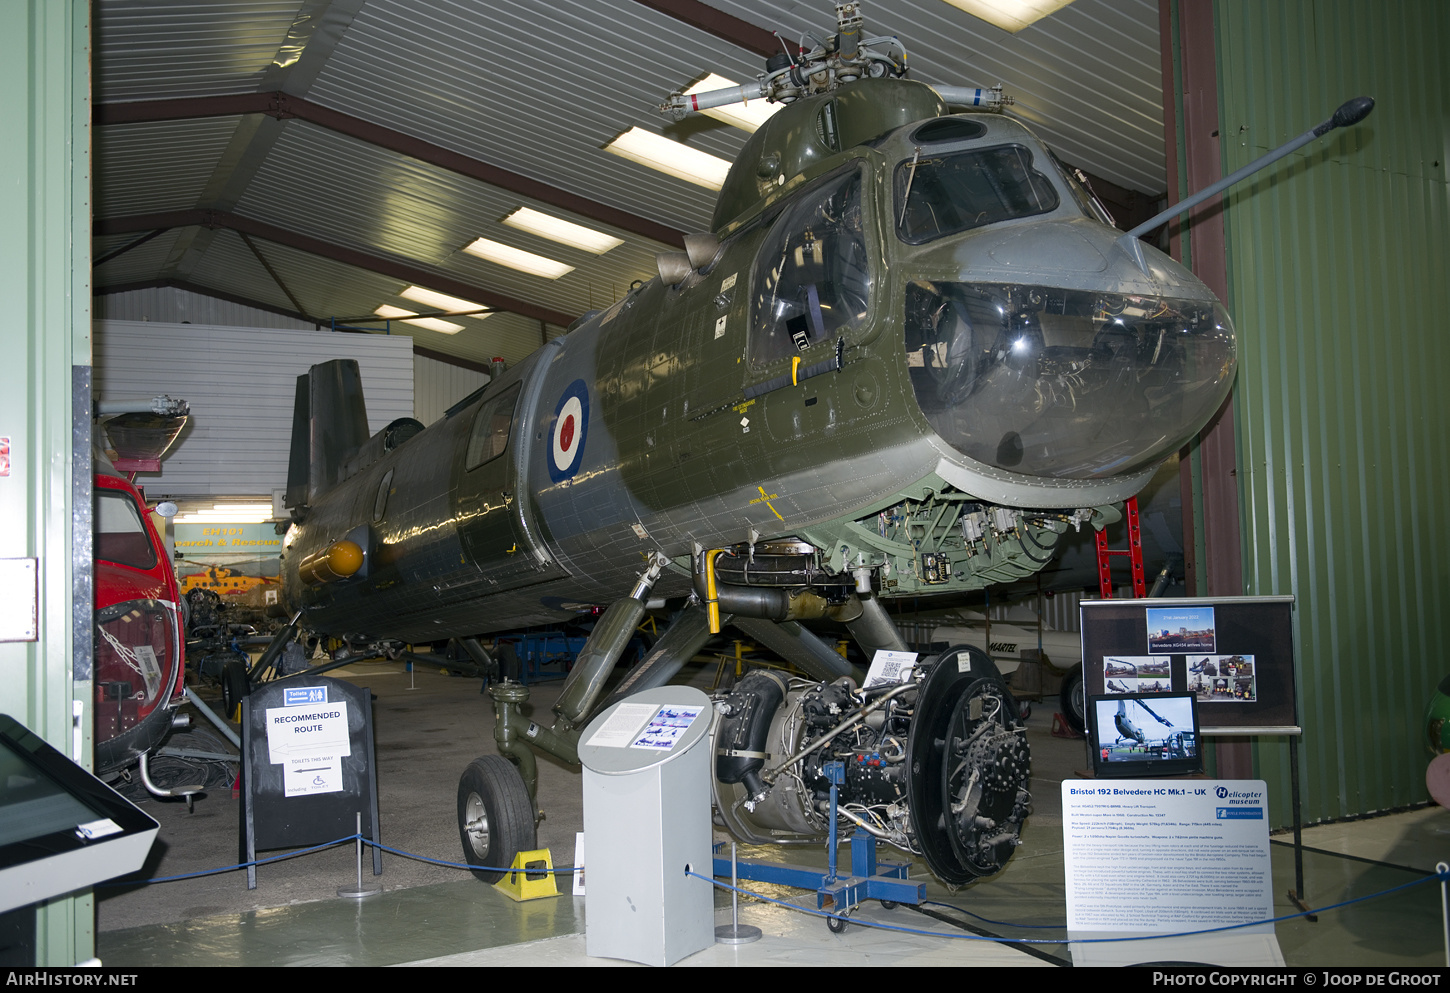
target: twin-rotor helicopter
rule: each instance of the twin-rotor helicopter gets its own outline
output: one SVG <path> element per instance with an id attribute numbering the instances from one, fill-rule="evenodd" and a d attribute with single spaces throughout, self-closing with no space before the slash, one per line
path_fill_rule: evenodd
<path id="1" fill-rule="evenodd" d="M 686 252 L 661 256 L 659 275 L 551 341 L 427 427 L 404 419 L 369 438 L 356 365 L 327 362 L 300 379 L 282 576 L 293 620 L 253 671 L 260 671 L 300 629 L 341 640 L 343 658 L 450 640 L 488 664 L 480 635 L 562 621 L 605 605 L 556 702 L 552 727 L 521 713 L 530 693 L 509 657 L 493 685 L 498 753 L 472 762 L 458 786 L 459 831 L 467 859 L 491 879 L 536 840 L 535 749 L 575 762 L 581 729 L 608 703 L 667 682 L 727 622 L 789 662 L 807 677 L 749 677 L 718 702 L 716 803 L 733 834 L 752 841 L 825 835 L 826 762 L 846 763 L 840 816 L 924 861 L 952 886 L 996 873 L 1010 856 L 1030 807 L 1027 741 L 1010 694 L 989 657 L 971 647 L 920 660 L 908 681 L 886 691 L 860 688 L 858 672 L 803 621 L 842 623 L 865 654 L 906 648 L 882 603 L 893 598 L 973 590 L 1033 575 L 1070 529 L 1101 528 L 1220 407 L 1235 376 L 1235 333 L 1227 313 L 1200 279 L 1167 256 L 1114 228 L 1099 202 L 1026 127 L 1001 113 L 1001 90 L 939 87 L 911 80 L 896 38 L 863 38 L 859 3 L 838 3 L 835 34 L 809 52 L 773 57 L 758 82 L 713 93 L 672 95 L 663 109 L 672 115 L 760 97 L 784 104 L 745 144 L 721 189 L 710 230 L 686 239 Z M 663 605 L 664 633 L 617 684 L 605 685 L 651 605 Z M 1300 144 L 1369 112 L 1366 100 L 1297 140 Z"/>

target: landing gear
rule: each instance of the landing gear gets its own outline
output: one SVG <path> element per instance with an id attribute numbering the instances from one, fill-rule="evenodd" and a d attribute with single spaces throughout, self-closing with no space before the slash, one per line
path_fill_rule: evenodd
<path id="1" fill-rule="evenodd" d="M 519 852 L 536 848 L 536 827 L 532 802 L 520 774 L 508 760 L 499 755 L 488 755 L 477 759 L 469 765 L 459 782 L 457 801 L 459 831 L 465 858 L 470 865 L 489 869 L 474 868 L 473 874 L 483 882 L 492 883 L 500 880 Z"/>
<path id="2" fill-rule="evenodd" d="M 1086 726 L 1086 713 L 1083 668 L 1078 665 L 1062 679 L 1059 701 L 1062 713 L 1071 728 L 1079 734 L 1083 734 Z"/>

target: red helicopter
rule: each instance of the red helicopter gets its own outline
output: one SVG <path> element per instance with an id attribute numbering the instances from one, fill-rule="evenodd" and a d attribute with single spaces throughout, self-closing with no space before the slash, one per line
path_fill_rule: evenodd
<path id="1" fill-rule="evenodd" d="M 99 414 L 117 413 L 103 424 L 117 458 L 95 452 L 93 515 L 95 614 L 93 673 L 95 692 L 95 775 L 110 780 L 139 762 L 146 782 L 146 758 L 166 736 L 184 696 L 185 643 L 180 590 L 168 556 L 140 490 L 133 484 L 136 471 L 158 471 L 160 458 L 186 424 L 187 402 L 159 397 L 152 401 L 100 405 Z M 165 517 L 175 513 L 175 506 L 163 504 L 159 510 Z M 164 795 L 187 793 L 186 789 L 159 791 Z"/>

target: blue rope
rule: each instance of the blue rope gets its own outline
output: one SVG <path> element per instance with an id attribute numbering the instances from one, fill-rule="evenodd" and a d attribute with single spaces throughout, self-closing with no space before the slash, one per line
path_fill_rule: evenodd
<path id="1" fill-rule="evenodd" d="M 967 940 L 1023 944 L 1113 943 L 1190 936 L 1215 933 L 1281 922 L 1322 913 L 1391 894 L 1435 880 L 1443 882 L 1450 881 L 1450 869 L 1375 893 L 1308 911 L 1303 911 L 1272 918 L 1232 925 L 1181 932 L 1115 938 L 1067 939 L 1051 939 L 988 937 L 931 931 L 854 919 L 847 916 L 811 909 L 756 893 L 690 871 L 686 874 L 707 881 L 718 888 L 738 893 L 755 899 L 812 915 L 884 930 L 913 934 Z"/>
<path id="2" fill-rule="evenodd" d="M 689 870 L 685 875 L 704 880 L 720 889 L 737 893 L 759 901 L 815 916 L 882 930 L 924 936 L 1015 944 L 1117 943 L 1210 934 L 1281 922 L 1327 912 L 1396 893 L 1433 881 L 1450 882 L 1450 869 L 1384 890 L 1315 909 L 1252 922 L 1181 932 L 1117 938 L 1053 939 L 990 937 L 927 930 L 855 919 L 848 916 L 815 910 L 738 887 Z M 98 887 L 147 885 L 215 875 L 303 856 L 359 840 L 370 847 L 419 862 L 471 871 L 501 872 L 524 871 L 506 867 L 479 866 L 422 856 L 376 842 L 355 833 L 329 842 L 269 857 L 213 869 L 143 880 L 118 880 L 97 884 Z M 994 921 L 950 905 L 934 903 L 932 905 L 948 907 L 988 923 L 1019 928 L 1061 928 L 1065 925 L 1026 925 Z M 530 873 L 572 874 L 580 871 L 579 867 L 570 866 L 543 870 L 526 870 Z"/>

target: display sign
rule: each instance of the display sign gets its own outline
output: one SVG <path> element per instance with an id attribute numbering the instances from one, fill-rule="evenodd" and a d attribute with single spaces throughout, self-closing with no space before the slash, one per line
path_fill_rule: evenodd
<path id="1" fill-rule="evenodd" d="M 882 649 L 875 651 L 863 688 L 868 688 L 883 685 L 895 685 L 909 679 L 918 659 L 918 654 L 914 652 L 891 651 Z"/>
<path id="2" fill-rule="evenodd" d="M 315 793 L 342 791 L 341 772 L 342 759 L 351 753 L 348 731 L 348 706 L 344 700 L 332 705 L 324 701 L 320 703 L 293 705 L 267 709 L 265 721 L 270 761 L 283 767 L 284 795 L 289 797 Z"/>
<path id="3" fill-rule="evenodd" d="M 1292 633 L 1293 596 L 1176 599 L 1084 600 L 1080 608 L 1085 692 L 1089 696 L 1192 692 L 1196 700 L 1203 734 L 1219 734 L 1253 730 L 1265 733 L 1298 733 Z"/>
<path id="4" fill-rule="evenodd" d="M 630 747 L 664 751 L 672 750 L 682 739 L 685 733 L 704 708 L 697 706 L 664 705 L 659 708 L 632 742 Z"/>
<path id="5" fill-rule="evenodd" d="M 360 813 L 363 836 L 378 841 L 377 790 L 369 691 L 343 680 L 320 676 L 297 676 L 262 685 L 243 701 L 242 720 L 243 787 L 243 817 L 242 861 L 252 861 L 258 851 L 318 844 L 355 834 Z M 381 873 L 381 852 L 374 847 L 374 875 Z M 256 886 L 256 868 L 248 868 L 248 888 Z"/>
<path id="6" fill-rule="evenodd" d="M 1274 917 L 1266 786 L 1263 781 L 1173 779 L 1107 781 L 1067 780 L 1061 786 L 1068 929 L 1070 940 L 1138 934 L 1176 934 L 1239 925 L 1250 926 L 1209 938 L 1216 948 L 1233 941 L 1237 947 L 1220 953 L 1242 964 L 1283 964 L 1269 922 Z M 1074 957 L 1115 956 L 1119 962 L 1178 960 L 1214 961 L 1202 948 L 1186 952 L 1156 939 L 1135 950 L 1128 944 L 1073 947 Z M 1198 937 L 1173 940 L 1193 945 Z"/>
<path id="7" fill-rule="evenodd" d="M 591 747 L 633 748 L 657 751 L 670 751 L 675 747 L 705 708 L 697 706 L 654 706 L 649 704 L 623 703 L 599 726 L 585 743 Z"/>

